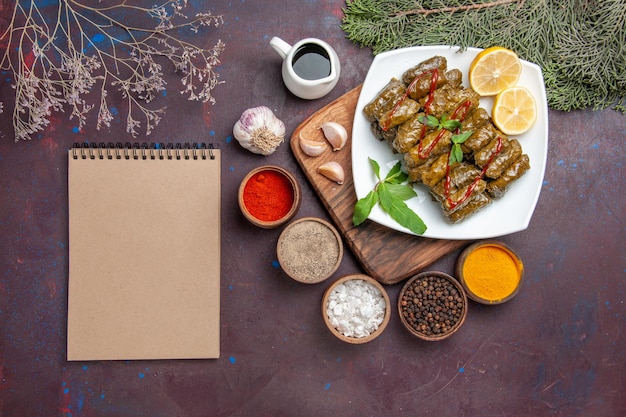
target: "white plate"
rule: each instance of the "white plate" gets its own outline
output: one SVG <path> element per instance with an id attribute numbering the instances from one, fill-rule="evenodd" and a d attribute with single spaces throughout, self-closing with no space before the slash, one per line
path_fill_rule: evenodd
<path id="1" fill-rule="evenodd" d="M 432 201 L 425 186 L 419 184 L 414 187 L 419 196 L 407 201 L 408 206 L 422 218 L 427 227 L 423 237 L 460 240 L 491 238 L 521 231 L 527 228 L 535 208 L 542 186 L 547 157 L 548 139 L 548 108 L 541 68 L 533 63 L 522 61 L 522 72 L 518 84 L 527 87 L 535 97 L 538 108 L 537 121 L 530 130 L 518 137 L 524 153 L 529 155 L 531 168 L 519 179 L 512 183 L 504 196 L 459 223 L 453 224 L 446 222 L 439 203 Z M 419 63 L 436 55 L 444 56 L 448 62 L 448 69 L 457 68 L 463 72 L 463 85 L 469 86 L 467 73 L 472 60 L 481 49 L 468 47 L 463 53 L 457 47 L 441 46 L 426 46 L 401 49 L 380 54 L 375 57 L 364 82 L 357 104 L 352 134 L 352 159 L 353 177 L 357 198 L 362 198 L 375 187 L 376 179 L 367 157 L 374 159 L 381 165 L 381 177 L 402 157 L 393 154 L 387 143 L 376 138 L 371 131 L 369 123 L 363 113 L 363 108 L 385 87 L 392 77 L 400 78 L 403 72 Z M 401 226 L 376 205 L 368 218 L 391 229 L 411 234 L 409 230 Z M 491 113 L 493 98 L 481 98 L 479 105 Z"/>

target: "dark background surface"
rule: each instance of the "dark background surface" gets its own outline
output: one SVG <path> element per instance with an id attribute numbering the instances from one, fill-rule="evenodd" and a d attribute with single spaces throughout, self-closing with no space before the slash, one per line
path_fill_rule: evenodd
<path id="1" fill-rule="evenodd" d="M 330 219 L 285 143 L 269 158 L 248 153 L 232 137 L 232 126 L 245 108 L 268 105 L 287 125 L 287 136 L 310 115 L 363 82 L 373 57 L 370 50 L 349 42 L 340 28 L 344 1 L 246 1 L 212 1 L 209 10 L 224 15 L 224 25 L 204 32 L 199 40 L 208 47 L 221 38 L 226 44 L 218 70 L 223 83 L 214 90 L 215 106 L 193 103 L 177 93 L 178 81 L 169 70 L 165 118 L 150 136 L 131 139 L 119 119 L 108 129 L 97 131 L 93 119 L 81 130 L 63 114 L 54 115 L 50 127 L 28 141 L 14 143 L 7 103 L 1 119 L 0 161 L 0 416 L 162 416 L 166 417 L 225 416 L 584 416 L 607 417 L 626 415 L 625 341 L 624 145 L 626 118 L 613 110 L 549 113 L 549 151 L 544 186 L 528 230 L 500 238 L 518 251 L 526 266 L 526 282 L 517 297 L 505 305 L 490 307 L 471 303 L 465 326 L 449 340 L 436 343 L 420 342 L 404 330 L 396 314 L 381 337 L 366 345 L 348 345 L 333 337 L 324 326 L 320 310 L 321 297 L 329 282 L 307 286 L 290 281 L 277 266 L 275 244 L 280 230 L 261 230 L 246 222 L 237 208 L 238 183 L 251 168 L 268 163 L 282 166 L 294 172 L 303 186 L 303 203 L 297 217 L 314 216 Z M 221 358 L 217 360 L 69 362 L 65 360 L 68 267 L 67 152 L 72 142 L 91 141 L 181 142 L 212 141 L 222 150 Z M 288 92 L 280 80 L 280 57 L 268 46 L 272 35 L 291 43 L 308 36 L 321 37 L 338 51 L 343 69 L 338 85 L 327 97 L 312 101 L 299 100 Z M 363 272 L 348 249 L 334 280 L 343 274 Z M 432 264 L 430 269 L 452 273 L 458 250 Z M 1 88 L 3 102 L 12 94 L 10 75 L 4 73 Z M 386 287 L 394 303 L 401 284 Z"/>

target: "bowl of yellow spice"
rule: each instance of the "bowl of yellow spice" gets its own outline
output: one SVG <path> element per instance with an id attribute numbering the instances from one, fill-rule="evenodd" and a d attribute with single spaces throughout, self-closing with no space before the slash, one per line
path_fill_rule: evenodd
<path id="1" fill-rule="evenodd" d="M 477 302 L 490 305 L 503 303 L 508 301 L 516 295 L 523 281 L 524 271 L 523 263 L 515 251 L 503 242 L 487 240 L 471 244 L 462 251 L 457 261 L 456 268 L 456 274 L 469 298 Z"/>

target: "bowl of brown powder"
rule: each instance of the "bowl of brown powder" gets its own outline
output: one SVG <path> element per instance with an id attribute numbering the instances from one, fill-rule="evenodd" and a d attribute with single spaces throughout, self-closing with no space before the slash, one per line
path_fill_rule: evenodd
<path id="1" fill-rule="evenodd" d="M 294 221 L 287 225 L 278 238 L 277 247 L 277 257 L 282 270 L 290 277 L 299 282 L 307 284 L 313 284 L 321 282 L 329 278 L 339 268 L 343 255 L 343 244 L 340 236 L 336 228 L 326 221 L 318 218 L 310 217 L 305 217 Z"/>

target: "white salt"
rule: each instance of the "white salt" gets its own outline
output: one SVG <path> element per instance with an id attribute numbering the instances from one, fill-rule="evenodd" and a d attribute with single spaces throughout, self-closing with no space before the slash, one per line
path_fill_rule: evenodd
<path id="1" fill-rule="evenodd" d="M 336 286 L 329 295 L 326 313 L 332 326 L 345 336 L 359 338 L 365 337 L 376 331 L 383 321 L 385 315 L 386 303 L 382 294 L 378 288 L 369 282 L 359 279 L 355 279 L 346 281 Z"/>

